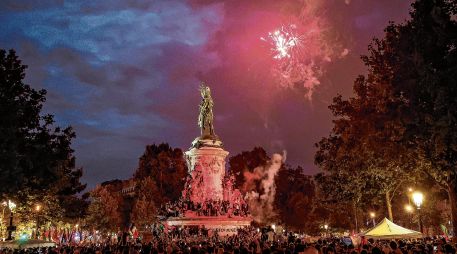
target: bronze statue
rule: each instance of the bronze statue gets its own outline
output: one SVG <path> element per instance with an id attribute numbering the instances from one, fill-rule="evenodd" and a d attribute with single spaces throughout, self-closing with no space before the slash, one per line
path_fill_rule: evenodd
<path id="1" fill-rule="evenodd" d="M 200 92 L 202 97 L 202 101 L 199 106 L 200 114 L 199 112 L 198 124 L 201 129 L 201 137 L 210 138 L 217 138 L 217 137 L 214 131 L 213 120 L 213 106 L 214 104 L 212 99 L 211 94 L 210 88 L 203 83 L 200 86 Z"/>

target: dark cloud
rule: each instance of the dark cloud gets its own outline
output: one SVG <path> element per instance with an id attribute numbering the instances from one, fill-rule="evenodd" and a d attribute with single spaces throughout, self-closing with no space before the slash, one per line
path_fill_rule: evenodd
<path id="1" fill-rule="evenodd" d="M 198 0 L 192 1 L 141 1 L 137 0 L 99 1 L 0 1 L 0 48 L 16 48 L 21 58 L 28 65 L 27 82 L 37 88 L 45 88 L 49 91 L 45 111 L 55 114 L 59 125 L 73 125 L 78 135 L 74 145 L 79 165 L 85 168 L 84 180 L 91 186 L 104 180 L 129 177 L 133 172 L 146 144 L 165 142 L 186 149 L 198 133 L 196 122 L 199 100 L 198 85 L 201 79 L 210 84 L 215 102 L 216 131 L 231 154 L 261 145 L 271 152 L 288 150 L 288 164 L 303 165 L 309 174 L 317 171 L 313 164 L 314 144 L 331 129 L 331 116 L 327 107 L 337 93 L 350 95 L 352 83 L 356 76 L 365 72 L 358 56 L 364 53 L 372 37 L 381 35 L 389 20 L 401 21 L 408 16 L 409 1 L 396 0 L 380 1 L 344 0 L 316 1 L 288 0 L 247 1 L 243 0 L 225 1 Z M 295 89 L 279 87 L 271 72 L 272 61 L 268 46 L 258 39 L 269 31 L 285 23 L 300 20 L 304 7 L 323 24 L 326 43 L 334 47 L 338 54 L 345 47 L 349 53 L 346 57 L 336 57 L 326 66 L 311 100 L 305 98 L 303 88 Z"/>

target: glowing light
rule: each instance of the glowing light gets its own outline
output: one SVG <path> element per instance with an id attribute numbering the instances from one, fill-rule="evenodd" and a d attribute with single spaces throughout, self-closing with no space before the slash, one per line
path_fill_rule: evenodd
<path id="1" fill-rule="evenodd" d="M 375 218 L 375 213 L 374 212 L 370 212 L 370 216 L 371 218 Z"/>
<path id="2" fill-rule="evenodd" d="M 412 198 L 414 203 L 418 208 L 419 210 L 423 202 L 423 194 L 420 192 L 417 191 L 412 194 Z"/>
<path id="3" fill-rule="evenodd" d="M 413 207 L 411 205 L 407 204 L 406 206 L 405 204 L 405 210 L 409 213 L 413 212 Z"/>
<path id="4" fill-rule="evenodd" d="M 41 205 L 36 205 L 35 209 L 36 211 L 40 211 L 41 209 Z"/>
<path id="5" fill-rule="evenodd" d="M 286 27 L 284 26 L 272 32 L 268 32 L 268 39 L 261 37 L 260 39 L 264 41 L 269 42 L 272 46 L 271 50 L 273 53 L 273 58 L 276 59 L 290 58 L 291 56 L 292 50 L 300 44 L 300 37 L 294 33 L 295 25 L 291 25 Z"/>
<path id="6" fill-rule="evenodd" d="M 12 210 L 16 208 L 16 204 L 10 200 L 8 200 L 8 206 L 10 210 Z"/>
<path id="7" fill-rule="evenodd" d="M 27 240 L 29 238 L 27 233 L 22 233 L 20 236 L 20 240 Z"/>
<path id="8" fill-rule="evenodd" d="M 325 231 L 326 230 L 327 230 L 329 226 L 326 224 L 324 226 Z"/>

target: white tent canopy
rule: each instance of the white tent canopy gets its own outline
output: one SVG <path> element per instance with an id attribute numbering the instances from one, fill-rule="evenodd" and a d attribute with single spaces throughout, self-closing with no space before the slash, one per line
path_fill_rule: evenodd
<path id="1" fill-rule="evenodd" d="M 361 233 L 361 236 L 365 236 L 366 238 L 381 239 L 393 239 L 420 238 L 422 237 L 422 233 L 402 227 L 394 223 L 386 218 L 385 218 L 374 227 L 363 233 Z"/>

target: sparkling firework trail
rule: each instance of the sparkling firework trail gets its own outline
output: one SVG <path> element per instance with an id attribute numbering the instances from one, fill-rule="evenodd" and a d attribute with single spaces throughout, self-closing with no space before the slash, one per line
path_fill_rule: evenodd
<path id="1" fill-rule="evenodd" d="M 300 44 L 300 37 L 295 34 L 294 31 L 295 25 L 291 25 L 288 27 L 284 27 L 284 26 L 277 30 L 273 32 L 269 32 L 267 39 L 263 37 L 259 38 L 262 40 L 270 43 L 272 46 L 271 50 L 274 54 L 273 58 L 276 59 L 290 58 L 292 55 L 292 50 Z"/>

